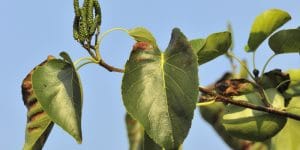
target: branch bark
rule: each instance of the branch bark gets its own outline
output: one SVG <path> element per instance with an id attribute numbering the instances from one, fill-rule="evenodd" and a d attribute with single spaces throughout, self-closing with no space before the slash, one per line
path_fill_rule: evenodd
<path id="1" fill-rule="evenodd" d="M 261 106 L 255 105 L 243 100 L 233 100 L 232 98 L 219 95 L 211 91 L 211 90 L 200 87 L 199 86 L 199 91 L 203 93 L 214 97 L 217 102 L 221 102 L 228 103 L 242 107 L 265 112 L 281 116 L 289 118 L 300 121 L 300 116 L 296 114 L 290 113 L 286 111 L 282 110 L 279 110 L 271 107 Z"/>

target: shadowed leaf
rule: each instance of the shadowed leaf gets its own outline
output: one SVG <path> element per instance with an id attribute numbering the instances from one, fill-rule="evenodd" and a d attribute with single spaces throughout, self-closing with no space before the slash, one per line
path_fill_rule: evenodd
<path id="1" fill-rule="evenodd" d="M 269 41 L 269 45 L 272 50 L 277 54 L 286 53 L 299 53 L 300 51 L 300 30 L 298 29 L 289 29 L 287 30 L 282 30 L 276 33 L 270 37 Z"/>

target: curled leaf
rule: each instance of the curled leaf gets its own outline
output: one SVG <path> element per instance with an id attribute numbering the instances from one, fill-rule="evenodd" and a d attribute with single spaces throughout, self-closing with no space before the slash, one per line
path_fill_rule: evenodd
<path id="1" fill-rule="evenodd" d="M 39 102 L 38 102 L 33 89 L 32 88 L 32 75 L 35 70 L 34 68 L 25 78 L 23 81 L 22 86 L 22 91 L 23 101 L 28 110 L 27 115 L 27 122 L 25 134 L 25 143 L 23 149 L 24 150 L 41 150 L 47 139 L 49 135 L 54 124 L 51 120 L 47 113 L 44 111 Z M 44 65 L 48 60 L 54 59 L 54 57 L 50 56 L 49 55 L 48 59 L 41 63 L 40 66 Z"/>

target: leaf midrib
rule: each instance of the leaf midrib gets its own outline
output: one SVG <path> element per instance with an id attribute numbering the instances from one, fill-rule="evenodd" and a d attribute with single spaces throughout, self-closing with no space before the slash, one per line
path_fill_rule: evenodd
<path id="1" fill-rule="evenodd" d="M 172 122 L 171 118 L 172 119 L 169 112 L 169 106 L 168 102 L 167 91 L 165 76 L 165 71 L 164 64 L 166 63 L 165 60 L 165 54 L 163 53 L 161 53 L 160 62 L 160 68 L 162 73 L 163 87 L 164 91 L 164 95 L 167 107 L 167 113 L 171 128 L 171 137 L 172 143 L 174 143 L 174 139 L 173 130 Z"/>

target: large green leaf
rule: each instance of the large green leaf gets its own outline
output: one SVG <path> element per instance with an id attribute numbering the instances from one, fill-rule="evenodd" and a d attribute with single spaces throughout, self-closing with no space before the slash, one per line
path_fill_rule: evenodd
<path id="1" fill-rule="evenodd" d="M 277 54 L 284 53 L 299 53 L 300 51 L 300 30 L 298 29 L 289 29 L 287 30 L 282 30 L 276 33 L 270 37 L 269 41 L 269 45 L 272 50 Z"/>
<path id="2" fill-rule="evenodd" d="M 157 47 L 156 41 L 153 35 L 146 29 L 142 27 L 139 27 L 135 28 L 128 30 L 129 35 L 133 37 L 137 42 L 147 42 L 151 44 L 152 46 Z"/>
<path id="3" fill-rule="evenodd" d="M 246 49 L 247 52 L 251 52 L 256 50 L 263 41 L 277 29 L 291 19 L 291 17 L 287 12 L 277 9 L 270 9 L 257 16 L 253 23 L 250 33 L 248 41 L 248 45 Z"/>
<path id="4" fill-rule="evenodd" d="M 272 138 L 271 143 L 271 149 L 274 150 L 284 150 L 282 149 L 291 150 L 296 150 L 300 149 L 300 141 L 299 143 L 300 135 L 299 129 L 300 127 L 300 122 L 296 120 L 290 119 L 289 118 L 285 126 L 276 136 Z M 287 109 L 288 112 L 293 113 L 300 115 L 300 97 L 293 97 L 290 102 Z"/>
<path id="5" fill-rule="evenodd" d="M 174 149 L 179 147 L 186 137 L 188 133 L 196 104 L 198 95 L 198 71 L 197 58 L 190 46 L 185 36 L 181 33 L 179 29 L 173 29 L 171 40 L 167 49 L 164 53 L 161 53 L 159 49 L 153 47 L 150 43 L 142 42 L 136 43 L 126 64 L 122 84 L 122 91 L 123 101 L 129 114 L 140 122 L 143 126 L 147 134 L 157 143 L 161 146 L 167 149 Z"/>
<path id="6" fill-rule="evenodd" d="M 198 64 L 201 65 L 209 61 L 214 59 L 219 56 L 222 55 L 227 52 L 228 49 L 230 48 L 232 39 L 231 38 L 231 33 L 226 31 L 227 32 L 221 32 L 212 34 L 208 36 L 204 45 L 200 50 L 199 49 L 197 54 L 198 58 Z"/>
<path id="7" fill-rule="evenodd" d="M 127 131 L 129 143 L 129 150 L 141 150 L 143 145 L 143 135 L 144 131 L 142 126 L 138 121 L 134 119 L 127 113 L 126 115 L 125 122 L 126 120 Z"/>
<path id="8" fill-rule="evenodd" d="M 286 99 L 296 96 L 300 96 L 300 69 L 290 69 L 292 70 L 288 70 L 287 72 L 289 75 L 290 79 L 290 83 L 287 89 L 284 93 L 285 98 L 288 98 Z"/>
<path id="9" fill-rule="evenodd" d="M 27 115 L 27 122 L 25 134 L 25 143 L 23 149 L 24 150 L 41 150 L 46 141 L 49 134 L 50 133 L 54 123 L 52 122 L 50 118 L 47 114 L 42 108 L 40 104 L 37 100 L 36 97 L 32 88 L 32 77 L 33 71 L 36 69 L 33 69 L 25 78 L 23 81 L 22 86 L 22 94 L 24 103 L 26 106 L 28 110 Z M 48 59 L 41 63 L 40 65 L 44 65 L 48 60 L 55 59 L 51 56 L 49 56 Z"/>
<path id="10" fill-rule="evenodd" d="M 254 141 L 263 141 L 273 136 L 281 130 L 284 126 L 286 122 L 286 118 L 264 112 L 254 110 L 233 105 L 227 105 L 227 111 L 223 117 L 223 124 L 226 130 L 230 135 L 235 136 L 239 138 Z M 274 88 L 272 89 L 268 89 L 265 93 L 273 107 L 280 109 L 284 107 L 284 99 L 282 95 Z M 252 93 L 240 96 L 234 96 L 233 99 L 238 100 L 247 101 L 253 104 L 259 105 L 263 105 L 261 98 L 258 92 L 254 92 Z"/>
<path id="11" fill-rule="evenodd" d="M 61 54 L 66 60 L 55 59 L 48 61 L 45 65 L 37 67 L 32 76 L 32 85 L 38 101 L 49 116 L 54 122 L 60 126 L 71 135 L 75 138 L 78 143 L 81 143 L 82 139 L 81 126 L 82 97 L 82 96 L 80 79 L 69 57 L 65 52 Z"/>

